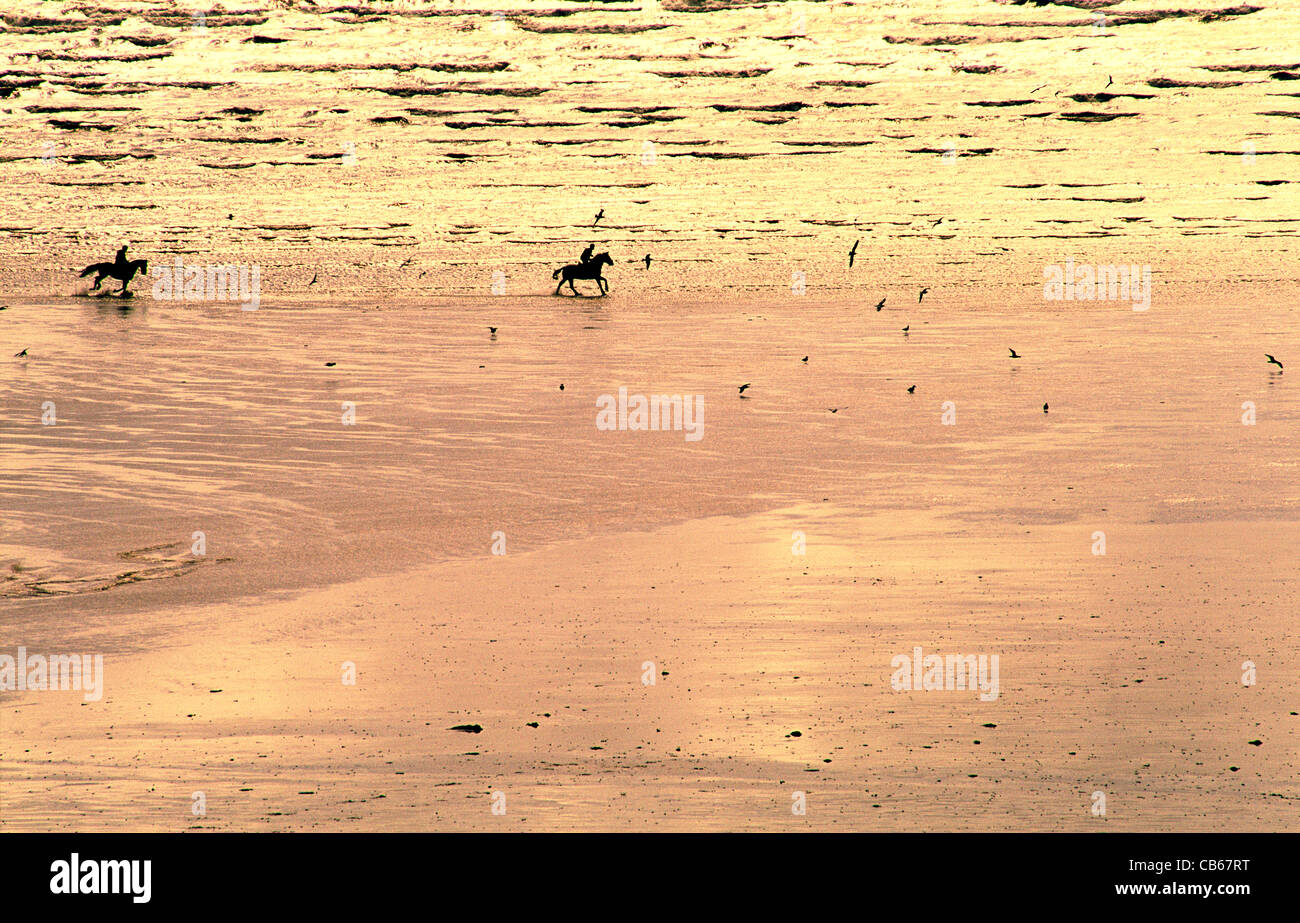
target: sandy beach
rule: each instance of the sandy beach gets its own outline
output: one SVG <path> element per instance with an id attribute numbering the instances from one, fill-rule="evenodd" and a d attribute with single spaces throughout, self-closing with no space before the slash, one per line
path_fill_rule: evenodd
<path id="1" fill-rule="evenodd" d="M 205 15 L 167 3 L 24 3 L 0 16 L 9 63 L 0 80 L 0 171 L 21 208 L 0 227 L 0 659 L 24 654 L 101 656 L 101 691 L 0 688 L 0 831 L 1294 831 L 1300 828 L 1298 603 L 1300 360 L 1294 139 L 1297 13 L 1281 6 L 1090 4 L 616 4 L 245 4 Z M 155 285 L 166 267 L 255 267 L 256 310 L 227 297 L 171 297 Z M 88 297 L 79 270 L 125 244 L 152 265 L 129 297 Z M 612 254 L 609 296 L 555 296 L 553 273 L 589 245 Z M 638 429 L 630 414 L 599 415 L 623 396 L 680 396 L 693 426 Z M 1053 272 L 1136 270 L 1123 294 L 1052 296 Z"/>

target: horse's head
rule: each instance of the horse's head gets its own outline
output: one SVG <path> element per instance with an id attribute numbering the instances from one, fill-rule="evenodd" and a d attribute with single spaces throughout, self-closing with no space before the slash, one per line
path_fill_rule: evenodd
<path id="1" fill-rule="evenodd" d="M 130 262 L 135 271 L 141 272 L 147 275 L 148 273 L 148 262 L 147 258 L 142 260 L 135 260 Z"/>
<path id="2" fill-rule="evenodd" d="M 608 265 L 613 265 L 613 261 L 608 252 L 602 252 L 594 258 L 593 262 L 597 264 Z"/>

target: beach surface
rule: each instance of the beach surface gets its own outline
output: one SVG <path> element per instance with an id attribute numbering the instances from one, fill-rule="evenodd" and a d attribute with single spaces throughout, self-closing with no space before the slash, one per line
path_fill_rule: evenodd
<path id="1" fill-rule="evenodd" d="M 1280 6 L 1105 4 L 1102 23 L 1090 8 L 992 3 L 808 4 L 375 4 L 376 9 L 252 3 L 205 17 L 166 3 L 23 3 L 1 16 L 9 68 L 0 78 L 0 166 L 17 212 L 0 231 L 0 654 L 102 655 L 103 691 L 0 690 L 0 830 L 434 830 L 1291 831 L 1300 828 L 1298 602 L 1300 360 L 1295 183 L 1296 12 Z M 173 261 L 258 268 L 256 310 L 227 298 L 166 298 L 153 282 Z M 691 400 L 696 429 L 602 429 L 597 408 L 621 393 Z M 917 653 L 996 663 L 996 688 L 899 688 L 897 661 Z M 1150 271 L 1141 297 L 1049 298 L 1052 269 L 1113 266 Z M 89 297 L 77 271 L 126 243 L 155 269 L 125 297 Z M 614 254 L 608 297 L 555 297 L 552 273 L 591 243 Z"/>

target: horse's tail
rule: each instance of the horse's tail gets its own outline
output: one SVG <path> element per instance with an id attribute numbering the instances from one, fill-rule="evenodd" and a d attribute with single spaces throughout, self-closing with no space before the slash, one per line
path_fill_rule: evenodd
<path id="1" fill-rule="evenodd" d="M 102 264 L 92 264 L 84 269 L 80 274 L 80 277 L 85 277 L 97 272 Z"/>
<path id="2" fill-rule="evenodd" d="M 558 278 L 563 271 L 564 266 L 553 272 L 552 276 L 553 280 Z"/>

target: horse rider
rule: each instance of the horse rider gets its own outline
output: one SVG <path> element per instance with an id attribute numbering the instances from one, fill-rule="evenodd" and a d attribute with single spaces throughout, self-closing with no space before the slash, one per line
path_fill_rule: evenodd
<path id="1" fill-rule="evenodd" d="M 580 257 L 580 264 L 584 266 L 588 264 L 593 257 L 594 253 L 594 244 L 589 244 Z"/>
<path id="2" fill-rule="evenodd" d="M 127 263 L 127 245 L 123 245 L 117 252 L 115 259 L 115 265 L 119 267 L 124 267 Z"/>

